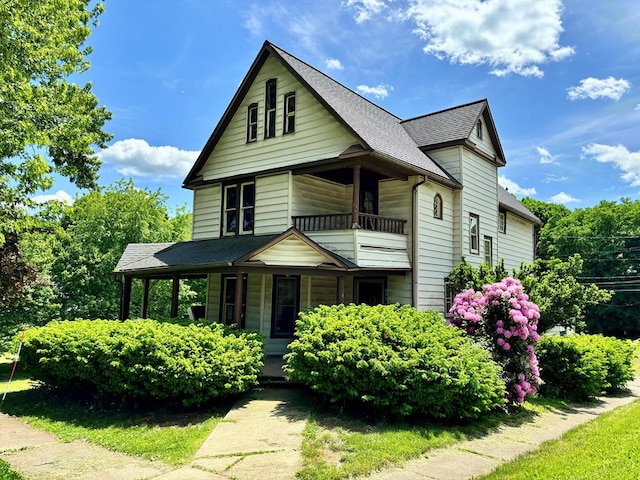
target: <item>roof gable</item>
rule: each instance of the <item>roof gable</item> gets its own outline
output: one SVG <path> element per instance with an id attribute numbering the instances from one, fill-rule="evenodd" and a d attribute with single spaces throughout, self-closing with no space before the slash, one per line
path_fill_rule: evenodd
<path id="1" fill-rule="evenodd" d="M 500 208 L 508 211 L 520 217 L 536 224 L 542 224 L 541 220 L 537 217 L 526 207 L 520 202 L 504 188 L 498 184 L 498 199 Z"/>

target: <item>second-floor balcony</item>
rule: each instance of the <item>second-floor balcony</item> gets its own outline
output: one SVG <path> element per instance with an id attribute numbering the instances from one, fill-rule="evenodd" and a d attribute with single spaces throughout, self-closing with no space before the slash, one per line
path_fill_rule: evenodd
<path id="1" fill-rule="evenodd" d="M 292 217 L 294 227 L 303 232 L 313 232 L 337 230 L 345 230 L 354 228 L 359 229 L 377 232 L 400 234 L 405 234 L 405 228 L 406 220 L 380 216 L 371 214 L 361 213 L 357 214 L 358 222 L 354 225 L 352 212 L 343 214 L 304 215 Z"/>

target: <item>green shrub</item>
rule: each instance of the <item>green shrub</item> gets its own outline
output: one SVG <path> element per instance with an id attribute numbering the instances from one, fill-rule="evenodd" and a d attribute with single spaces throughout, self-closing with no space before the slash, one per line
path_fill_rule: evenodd
<path id="1" fill-rule="evenodd" d="M 634 348 L 631 342 L 598 335 L 575 334 L 563 337 L 549 336 L 542 338 L 537 349 L 543 383 L 540 391 L 542 395 L 577 401 L 582 401 L 625 386 L 627 382 L 634 378 L 632 364 L 634 353 Z"/>
<path id="2" fill-rule="evenodd" d="M 289 346 L 291 352 L 285 356 L 290 379 L 306 382 L 313 389 L 327 396 L 330 401 L 342 404 L 358 403 L 370 407 L 374 413 L 400 416 L 417 415 L 454 419 L 472 419 L 503 404 L 505 400 L 505 387 L 499 376 L 499 368 L 491 359 L 490 354 L 467 338 L 457 329 L 445 326 L 442 317 L 436 312 L 420 312 L 408 306 L 372 306 L 352 305 L 322 306 L 302 313 L 296 324 L 296 338 Z"/>
<path id="3" fill-rule="evenodd" d="M 131 320 L 123 322 L 107 320 L 52 321 L 45 326 L 30 329 L 26 332 L 21 357 L 24 364 L 34 377 L 49 385 L 64 388 L 81 388 L 131 399 L 155 400 L 186 405 L 200 405 L 214 398 L 242 393 L 255 384 L 261 371 L 263 355 L 263 342 L 258 334 L 230 330 L 220 325 L 200 326 L 185 326 L 148 320 Z"/>

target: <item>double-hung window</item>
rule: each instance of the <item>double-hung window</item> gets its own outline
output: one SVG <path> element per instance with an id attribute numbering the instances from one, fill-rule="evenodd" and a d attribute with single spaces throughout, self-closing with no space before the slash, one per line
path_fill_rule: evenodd
<path id="1" fill-rule="evenodd" d="M 492 268 L 493 266 L 493 246 L 492 237 L 486 236 L 484 236 L 484 261 L 488 266 Z"/>
<path id="2" fill-rule="evenodd" d="M 223 199 L 224 203 L 223 208 L 223 235 L 249 234 L 253 232 L 254 226 L 255 186 L 254 181 L 225 185 L 224 188 Z"/>
<path id="3" fill-rule="evenodd" d="M 479 216 L 475 214 L 469 213 L 469 252 L 475 254 L 479 254 L 479 242 L 480 238 L 479 229 Z"/>
<path id="4" fill-rule="evenodd" d="M 292 133 L 295 132 L 295 123 L 296 101 L 296 97 L 294 92 L 287 94 L 284 98 L 284 134 Z"/>
<path id="5" fill-rule="evenodd" d="M 257 141 L 258 117 L 258 103 L 250 104 L 247 111 L 247 143 L 249 143 Z"/>
<path id="6" fill-rule="evenodd" d="M 504 211 L 499 211 L 498 216 L 498 229 L 499 233 L 506 233 L 506 212 Z"/>
<path id="7" fill-rule="evenodd" d="M 276 79 L 271 79 L 266 82 L 265 95 L 265 138 L 273 138 L 276 134 L 276 106 L 277 98 Z"/>

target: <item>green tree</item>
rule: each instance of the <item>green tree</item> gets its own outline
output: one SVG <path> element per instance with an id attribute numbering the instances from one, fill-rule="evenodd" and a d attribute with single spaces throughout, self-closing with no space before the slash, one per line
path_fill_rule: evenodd
<path id="1" fill-rule="evenodd" d="M 534 225 L 534 234 L 536 241 L 536 258 L 542 258 L 549 259 L 540 248 L 539 242 L 542 228 L 548 223 L 551 218 L 560 218 L 569 215 L 572 211 L 562 204 L 549 203 L 534 199 L 530 197 L 524 197 L 521 202 L 542 221 L 542 225 Z"/>
<path id="2" fill-rule="evenodd" d="M 85 57 L 92 51 L 85 43 L 104 5 L 85 0 L 6 0 L 0 3 L 0 247 L 8 240 L 14 272 L 29 268 L 17 249 L 20 233 L 34 228 L 33 203 L 29 200 L 33 194 L 52 185 L 52 172 L 67 177 L 79 187 L 92 188 L 96 186 L 97 173 L 100 164 L 94 152 L 93 147 L 103 148 L 111 137 L 101 129 L 111 115 L 104 107 L 98 106 L 98 101 L 92 92 L 90 83 L 81 86 L 68 82 L 71 75 L 84 73 L 90 67 Z M 19 296 L 9 295 L 4 285 L 15 285 L 6 275 L 3 267 L 0 297 L 18 300 Z M 25 293 L 31 277 L 22 277 L 23 284 L 19 291 Z"/>

